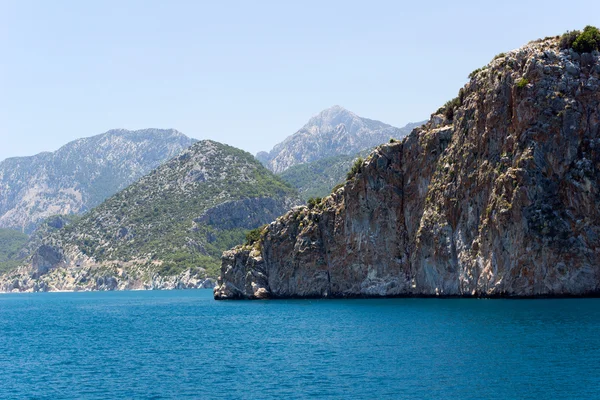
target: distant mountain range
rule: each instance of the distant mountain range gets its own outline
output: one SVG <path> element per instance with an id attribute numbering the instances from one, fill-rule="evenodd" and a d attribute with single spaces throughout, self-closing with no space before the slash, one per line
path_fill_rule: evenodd
<path id="1" fill-rule="evenodd" d="M 175 130 L 148 129 L 133 131 L 119 129 L 68 143 L 55 152 L 46 152 L 30 157 L 10 158 L 0 162 L 0 228 L 13 228 L 30 233 L 42 219 L 55 214 L 76 214 L 84 212 L 99 204 L 104 200 L 138 179 L 191 145 L 195 141 Z"/>
<path id="2" fill-rule="evenodd" d="M 296 165 L 287 169 L 279 175 L 283 180 L 287 182 L 298 190 L 302 199 L 306 201 L 313 198 L 323 197 L 331 193 L 332 189 L 345 181 L 348 172 L 356 160 L 369 154 L 369 150 L 365 150 L 359 154 L 351 155 L 342 155 L 334 156 L 303 164 Z"/>
<path id="3" fill-rule="evenodd" d="M 396 128 L 382 122 L 361 117 L 339 106 L 334 106 L 323 111 L 311 119 L 301 129 L 278 144 L 269 152 L 259 152 L 256 157 L 273 172 L 280 173 L 293 166 L 307 163 L 341 155 L 354 155 L 364 150 L 373 148 L 378 145 L 387 142 L 392 138 L 401 139 L 422 123 L 411 123 L 402 128 Z"/>
<path id="4" fill-rule="evenodd" d="M 196 287 L 205 285 L 207 279 L 216 276 L 222 252 L 245 241 L 249 231 L 270 221 L 288 209 L 312 197 L 323 197 L 344 180 L 356 158 L 367 155 L 373 146 L 406 135 L 415 124 L 399 129 L 380 122 L 362 118 L 336 105 L 311 119 L 300 131 L 274 147 L 272 160 L 262 162 L 280 173 L 278 177 L 247 152 L 209 140 L 197 142 L 174 130 L 149 129 L 138 131 L 115 130 L 69 143 L 53 153 L 42 153 L 32 157 L 13 158 L 0 162 L 0 291 L 57 290 L 99 290 L 151 288 Z M 29 237 L 1 227 L 6 227 L 29 233 Z"/>
<path id="5" fill-rule="evenodd" d="M 188 287 L 199 287 L 207 277 L 216 276 L 222 252 L 229 247 L 243 242 L 248 231 L 268 222 L 299 202 L 296 191 L 260 164 L 250 153 L 222 144 L 208 140 L 198 142 L 135 183 L 111 197 L 95 208 L 66 226 L 60 218 L 43 226 L 41 235 L 34 235 L 35 245 L 27 265 L 0 278 L 0 290 L 97 290 Z"/>
<path id="6" fill-rule="evenodd" d="M 268 167 L 297 189 L 304 200 L 328 195 L 334 187 L 345 181 L 347 173 L 358 158 L 367 156 L 375 147 L 392 139 L 399 140 L 408 135 L 414 128 L 423 125 L 426 121 L 406 124 L 403 128 L 396 128 L 381 122 L 363 118 L 339 106 L 334 106 L 311 118 L 303 128 L 277 145 L 269 153 L 263 152 L 257 154 L 257 158 Z"/>
<path id="7" fill-rule="evenodd" d="M 54 215 L 81 214 L 100 204 L 105 199 L 123 189 L 191 145 L 195 140 L 175 130 L 148 129 L 133 131 L 118 129 L 91 137 L 76 140 L 65 145 L 55 152 L 45 152 L 33 156 L 10 158 L 0 162 L 0 228 L 11 228 L 30 234 L 44 218 Z M 303 128 L 274 147 L 270 153 L 261 152 L 256 157 L 268 168 L 277 173 L 288 172 L 281 176 L 300 191 L 303 198 L 326 195 L 333 186 L 343 181 L 348 168 L 359 153 L 394 138 L 402 138 L 421 123 L 409 124 L 402 128 L 396 128 L 381 122 L 359 117 L 355 114 L 339 106 L 334 106 L 311 118 Z"/>

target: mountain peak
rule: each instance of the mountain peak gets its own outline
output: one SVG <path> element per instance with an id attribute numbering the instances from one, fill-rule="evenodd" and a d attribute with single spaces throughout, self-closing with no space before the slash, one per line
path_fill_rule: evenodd
<path id="1" fill-rule="evenodd" d="M 337 114 L 341 113 L 354 114 L 345 108 L 339 105 L 334 105 L 320 112 L 319 114 Z"/>
<path id="2" fill-rule="evenodd" d="M 340 155 L 353 155 L 363 150 L 374 147 L 387 141 L 391 138 L 401 138 L 407 135 L 413 128 L 412 124 L 402 129 L 396 128 L 382 122 L 360 117 L 352 112 L 338 105 L 334 105 L 314 116 L 298 131 L 274 147 L 269 153 L 261 152 L 257 154 L 257 158 L 270 169 L 278 174 L 292 166 Z"/>
<path id="3" fill-rule="evenodd" d="M 352 120 L 361 119 L 357 115 L 346 109 L 338 105 L 335 105 L 320 112 L 316 115 L 310 119 L 304 128 L 308 127 L 312 125 L 321 126 L 325 125 L 326 126 L 342 123 L 347 123 Z"/>
<path id="4" fill-rule="evenodd" d="M 13 158 L 0 162 L 0 227 L 10 227 L 28 231 L 35 227 L 39 221 L 53 214 L 75 214 L 83 212 L 97 205 L 109 196 L 117 192 L 191 145 L 195 141 L 173 129 L 146 129 L 133 131 L 122 129 L 113 129 L 101 134 L 75 140 L 66 144 L 54 152 L 45 152 L 34 156 Z"/>

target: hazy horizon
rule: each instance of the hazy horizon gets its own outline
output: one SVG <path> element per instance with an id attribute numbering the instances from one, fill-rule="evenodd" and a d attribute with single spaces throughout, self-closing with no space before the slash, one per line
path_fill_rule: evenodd
<path id="1" fill-rule="evenodd" d="M 87 134 L 76 138 L 70 139 L 63 143 L 57 143 L 55 148 L 46 150 L 42 150 L 32 154 L 28 154 L 12 156 L 8 156 L 4 158 L 0 158 L 0 162 L 10 158 L 29 157 L 35 156 L 43 153 L 54 152 L 74 141 L 81 139 L 91 138 L 95 136 L 102 135 L 112 131 L 122 130 L 123 129 L 132 132 L 150 129 L 163 130 L 170 130 L 172 129 L 181 133 L 188 137 L 199 140 L 206 140 L 204 139 L 212 140 L 231 145 L 230 143 L 227 143 L 226 139 L 213 138 L 195 137 L 173 127 L 144 127 L 129 129 L 114 127 L 102 132 Z M 307 117 L 305 122 L 294 131 L 282 137 L 280 141 L 273 144 L 281 142 L 298 131 L 313 117 L 317 116 L 320 112 L 320 111 L 308 117 Z M 261 151 L 269 152 L 273 146 L 253 152 L 242 147 L 236 146 L 242 150 L 249 152 L 254 155 Z M 406 123 L 395 127 L 402 128 L 410 124 L 419 122 L 421 121 L 407 121 Z M 365 116 L 359 115 L 359 117 L 366 118 Z M 346 109 L 343 105 L 342 108 Z M 353 110 L 347 110 L 351 112 Z"/>
<path id="2" fill-rule="evenodd" d="M 489 62 L 495 54 L 520 47 L 531 40 L 598 23 L 589 18 L 600 11 L 600 4 L 580 1 L 565 7 L 563 2 L 509 2 L 498 5 L 471 1 L 400 5 L 394 2 L 373 1 L 366 6 L 358 2 L 338 1 L 295 4 L 230 2 L 217 4 L 186 1 L 109 1 L 98 3 L 63 1 L 54 3 L 0 0 L 0 49 L 7 60 L 0 65 L 2 98 L 0 102 L 0 160 L 55 150 L 70 141 L 116 129 L 174 128 L 192 138 L 217 140 L 251 152 L 266 151 L 303 126 L 309 118 L 336 103 L 363 117 L 379 120 L 398 127 L 428 118 L 439 106 L 456 95 L 467 80 L 469 72 Z"/>

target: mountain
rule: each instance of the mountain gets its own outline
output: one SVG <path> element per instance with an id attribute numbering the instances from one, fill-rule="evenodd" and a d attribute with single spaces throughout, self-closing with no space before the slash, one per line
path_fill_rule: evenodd
<path id="1" fill-rule="evenodd" d="M 315 161 L 308 163 L 296 165 L 287 169 L 279 175 L 282 179 L 297 189 L 304 200 L 307 200 L 311 198 L 324 197 L 330 193 L 334 187 L 344 181 L 346 173 L 350 168 L 354 161 L 358 156 L 339 155 Z"/>
<path id="2" fill-rule="evenodd" d="M 256 157 L 268 168 L 276 173 L 280 173 L 295 165 L 301 164 L 339 155 L 354 155 L 366 149 L 372 148 L 382 143 L 388 142 L 391 138 L 399 139 L 409 134 L 412 129 L 422 123 L 413 123 L 399 129 L 378 121 L 362 118 L 351 112 L 339 106 L 333 106 L 310 119 L 304 127 L 294 134 L 275 146 L 270 152 L 259 152 Z"/>
<path id="3" fill-rule="evenodd" d="M 99 204 L 108 197 L 130 184 L 191 145 L 195 141 L 175 130 L 146 129 L 137 131 L 119 130 L 112 130 L 102 134 L 73 141 L 65 145 L 55 152 L 47 152 L 29 157 L 10 158 L 0 162 L 0 228 L 15 228 L 25 232 L 31 232 L 40 221 L 49 216 L 56 214 L 75 214 L 84 212 Z"/>
<path id="4" fill-rule="evenodd" d="M 223 144 L 207 140 L 198 142 L 125 189 L 117 193 L 83 216 L 70 223 L 61 217 L 46 223 L 37 239 L 28 265 L 0 277 L 0 290 L 14 291 L 144 289 L 153 288 L 196 287 L 208 284 L 207 278 L 216 276 L 222 251 L 244 241 L 247 231 L 266 223 L 298 203 L 297 192 L 260 164 L 251 154 Z"/>
<path id="5" fill-rule="evenodd" d="M 473 72 L 458 96 L 435 113 L 427 124 L 413 131 L 405 140 L 380 146 L 363 163 L 354 167 L 345 186 L 321 201 L 295 208 L 262 229 L 256 242 L 224 253 L 220 276 L 215 291 L 216 299 L 298 297 L 452 296 L 547 296 L 600 294 L 600 52 L 586 41 L 555 37 L 531 42 L 522 48 L 498 55 L 490 64 Z M 576 52 L 569 46 L 587 46 L 587 51 Z"/>

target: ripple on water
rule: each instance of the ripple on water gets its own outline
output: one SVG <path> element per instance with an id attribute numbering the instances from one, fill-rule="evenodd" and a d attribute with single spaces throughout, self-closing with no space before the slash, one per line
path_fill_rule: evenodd
<path id="1" fill-rule="evenodd" d="M 526 398 L 600 398 L 598 363 L 600 352 L 600 299 L 526 300 L 424 299 L 331 300 L 244 302 L 214 302 L 209 291 L 20 294 L 0 296 L 0 398 L 261 398 Z"/>

